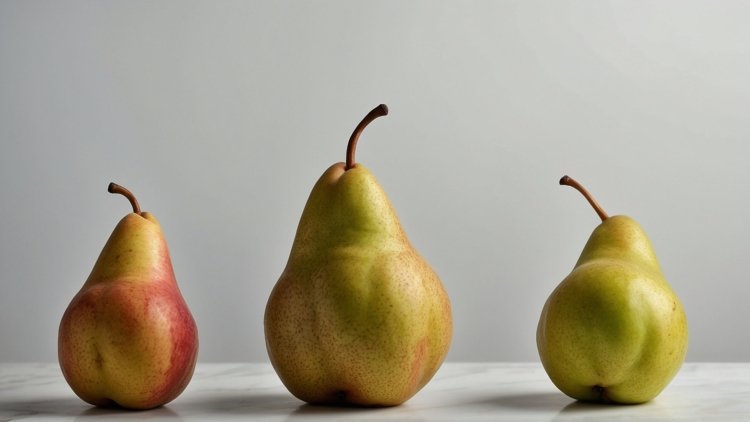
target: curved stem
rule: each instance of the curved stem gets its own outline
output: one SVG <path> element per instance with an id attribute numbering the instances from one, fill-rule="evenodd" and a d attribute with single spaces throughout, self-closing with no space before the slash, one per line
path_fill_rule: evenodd
<path id="1" fill-rule="evenodd" d="M 601 206 L 585 188 L 578 182 L 569 176 L 565 175 L 559 181 L 560 185 L 565 185 L 573 187 L 577 190 L 584 196 L 594 209 L 602 221 L 606 220 L 608 217 L 607 213 L 603 210 Z"/>
<path id="2" fill-rule="evenodd" d="M 130 202 L 133 208 L 133 212 L 137 214 L 141 213 L 140 207 L 134 195 L 127 189 L 113 182 L 108 185 L 108 192 L 113 193 L 120 194 L 126 197 Z"/>
<path id="3" fill-rule="evenodd" d="M 371 122 L 377 118 L 388 114 L 388 108 L 385 104 L 381 104 L 376 107 L 367 114 L 354 130 L 349 140 L 347 147 L 345 171 L 355 167 L 355 150 L 358 139 L 365 127 Z"/>

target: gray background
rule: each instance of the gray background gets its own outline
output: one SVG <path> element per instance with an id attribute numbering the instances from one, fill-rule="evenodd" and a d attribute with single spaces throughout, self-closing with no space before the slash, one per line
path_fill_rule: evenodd
<path id="1" fill-rule="evenodd" d="M 163 225 L 181 289 L 200 327 L 201 361 L 266 361 L 261 319 L 268 294 L 285 264 L 299 217 L 313 183 L 330 164 L 343 160 L 348 135 L 365 113 L 380 102 L 388 103 L 392 114 L 373 123 L 361 140 L 357 158 L 374 172 L 392 200 L 413 243 L 441 275 L 453 302 L 455 330 L 450 361 L 536 361 L 535 330 L 540 310 L 549 293 L 571 269 L 598 218 L 577 192 L 556 184 L 565 172 L 586 184 L 610 213 L 631 215 L 649 232 L 669 282 L 687 307 L 691 335 L 689 361 L 747 361 L 750 284 L 747 279 L 750 131 L 750 2 L 607 2 L 338 2 L 74 2 L 2 1 L 0 7 L 0 361 L 55 361 L 57 326 L 65 307 L 82 284 L 113 227 L 129 210 L 126 200 L 106 193 L 109 180 L 128 186 Z"/>

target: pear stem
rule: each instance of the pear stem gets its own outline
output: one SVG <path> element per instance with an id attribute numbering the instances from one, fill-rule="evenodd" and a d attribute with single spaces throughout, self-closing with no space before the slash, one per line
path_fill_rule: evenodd
<path id="1" fill-rule="evenodd" d="M 376 107 L 367 114 L 354 130 L 348 142 L 347 149 L 345 170 L 349 170 L 355 166 L 355 155 L 356 145 L 360 135 L 367 125 L 377 118 L 388 114 L 388 108 L 385 104 L 381 104 Z"/>
<path id="2" fill-rule="evenodd" d="M 584 196 L 594 209 L 602 221 L 606 220 L 608 217 L 607 213 L 603 210 L 601 206 L 593 197 L 588 191 L 585 187 L 584 187 L 578 182 L 569 176 L 565 175 L 559 181 L 560 185 L 565 185 L 573 187 L 577 190 Z"/>
<path id="3" fill-rule="evenodd" d="M 138 214 L 142 213 L 140 207 L 134 195 L 127 189 L 113 182 L 108 185 L 108 192 L 111 193 L 120 194 L 124 196 L 128 199 L 132 206 L 134 213 Z"/>

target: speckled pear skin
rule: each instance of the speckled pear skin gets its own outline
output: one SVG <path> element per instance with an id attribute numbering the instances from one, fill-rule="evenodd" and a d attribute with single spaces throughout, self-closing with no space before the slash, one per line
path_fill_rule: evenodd
<path id="1" fill-rule="evenodd" d="M 313 188 L 302 215 L 287 265 L 271 294 L 267 304 L 264 323 L 267 349 L 272 364 L 285 386 L 298 398 L 311 404 L 373 406 L 391 406 L 401 404 L 415 394 L 432 378 L 447 354 L 452 334 L 451 307 L 440 279 L 409 242 L 386 195 L 370 172 L 361 163 L 346 171 L 344 163 L 336 163 L 324 173 Z"/>
<path id="2" fill-rule="evenodd" d="M 58 358 L 64 377 L 77 395 L 86 402 L 102 407 L 118 406 L 134 409 L 148 409 L 162 405 L 176 398 L 185 388 L 191 379 L 197 358 L 198 340 L 196 325 L 176 283 L 168 249 L 159 224 L 152 214 L 144 212 L 139 214 L 130 213 L 119 222 L 102 251 L 88 279 L 65 311 L 59 328 L 58 343 Z"/>
<path id="3" fill-rule="evenodd" d="M 574 269 L 553 292 L 544 306 L 537 329 L 537 345 L 543 365 L 554 384 L 566 395 L 582 401 L 633 404 L 646 402 L 657 396 L 669 383 L 681 367 L 687 350 L 688 336 L 686 316 L 681 303 L 664 278 L 651 244 L 643 229 L 632 219 L 626 216 L 614 216 L 606 219 L 592 233 Z"/>

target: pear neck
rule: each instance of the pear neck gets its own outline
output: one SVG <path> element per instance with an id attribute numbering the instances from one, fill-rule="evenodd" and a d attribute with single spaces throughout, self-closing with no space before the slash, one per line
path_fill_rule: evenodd
<path id="1" fill-rule="evenodd" d="M 330 166 L 314 186 L 306 204 L 298 226 L 293 248 L 292 256 L 316 256 L 326 251 L 346 249 L 351 246 L 356 250 L 373 249 L 393 251 L 403 248 L 407 241 L 389 199 L 372 175 L 364 166 L 360 166 L 356 172 L 345 172 L 341 163 Z M 366 248 L 377 244 L 377 248 Z"/>
<path id="2" fill-rule="evenodd" d="M 113 231 L 102 250 L 86 282 L 91 284 L 114 279 L 132 282 L 143 282 L 174 279 L 173 272 L 166 243 L 158 225 L 153 224 L 131 213 L 122 218 Z"/>
<path id="3" fill-rule="evenodd" d="M 576 266 L 598 259 L 608 259 L 633 263 L 638 263 L 645 268 L 650 268 L 660 272 L 660 267 L 649 238 L 637 222 L 628 216 L 617 215 L 609 218 L 592 232 L 580 256 Z"/>

